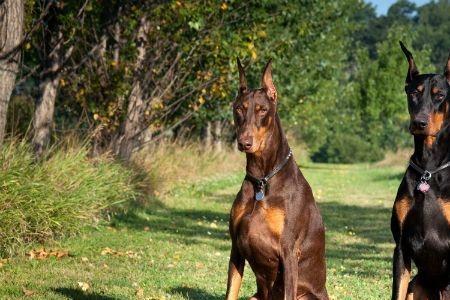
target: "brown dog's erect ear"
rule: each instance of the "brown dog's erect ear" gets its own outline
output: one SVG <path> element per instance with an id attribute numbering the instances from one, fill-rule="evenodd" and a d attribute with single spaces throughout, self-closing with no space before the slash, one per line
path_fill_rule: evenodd
<path id="1" fill-rule="evenodd" d="M 244 69 L 242 66 L 239 58 L 237 58 L 237 62 L 239 73 L 239 92 L 244 92 L 246 89 L 247 91 L 247 82 Z"/>
<path id="2" fill-rule="evenodd" d="M 415 64 L 413 57 L 411 53 L 405 46 L 401 41 L 399 41 L 401 48 L 405 55 L 408 61 L 409 66 L 407 76 L 405 81 L 406 83 L 410 83 L 413 79 L 415 76 L 419 75 L 419 72 Z"/>
<path id="3" fill-rule="evenodd" d="M 261 84 L 262 87 L 270 98 L 274 101 L 277 101 L 277 92 L 274 84 L 273 81 L 272 74 L 271 61 L 270 59 L 268 63 L 267 63 L 263 72 Z"/>
<path id="4" fill-rule="evenodd" d="M 450 85 L 450 52 L 448 58 L 444 71 L 444 74 L 446 78 L 449 85 Z"/>

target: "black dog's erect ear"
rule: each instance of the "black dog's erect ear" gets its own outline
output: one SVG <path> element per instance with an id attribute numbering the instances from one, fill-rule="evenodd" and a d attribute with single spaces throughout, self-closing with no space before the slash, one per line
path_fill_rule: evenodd
<path id="1" fill-rule="evenodd" d="M 272 75 L 271 60 L 269 60 L 264 69 L 262 77 L 261 84 L 262 87 L 266 93 L 273 101 L 277 101 L 277 92 L 274 84 L 273 81 Z"/>
<path id="2" fill-rule="evenodd" d="M 444 74 L 446 78 L 449 85 L 450 85 L 450 52 L 449 54 L 446 65 L 444 69 Z"/>
<path id="3" fill-rule="evenodd" d="M 401 41 L 399 41 L 401 48 L 405 55 L 408 61 L 409 66 L 407 76 L 405 81 L 406 83 L 410 83 L 413 79 L 415 76 L 419 75 L 419 72 L 415 64 L 413 57 L 411 53 L 405 46 Z"/>
<path id="4" fill-rule="evenodd" d="M 239 58 L 237 58 L 237 64 L 239 72 L 239 92 L 244 92 L 246 89 L 247 91 L 247 82 L 244 69 L 242 66 Z"/>

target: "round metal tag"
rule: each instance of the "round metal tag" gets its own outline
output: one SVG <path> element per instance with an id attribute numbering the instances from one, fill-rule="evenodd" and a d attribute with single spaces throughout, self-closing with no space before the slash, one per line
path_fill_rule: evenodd
<path id="1" fill-rule="evenodd" d="M 257 192 L 255 196 L 255 198 L 258 202 L 259 201 L 263 200 L 265 195 L 263 190 L 261 190 Z"/>

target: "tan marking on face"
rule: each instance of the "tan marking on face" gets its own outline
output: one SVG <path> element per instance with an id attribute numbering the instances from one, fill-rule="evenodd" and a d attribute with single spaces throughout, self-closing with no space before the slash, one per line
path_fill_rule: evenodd
<path id="1" fill-rule="evenodd" d="M 429 149 L 431 149 L 436 139 L 436 136 L 430 135 L 429 135 L 425 137 L 424 142 L 425 146 Z"/>
<path id="2" fill-rule="evenodd" d="M 243 101 L 243 103 L 242 104 L 245 109 L 248 109 L 249 103 L 248 101 Z"/>
<path id="3" fill-rule="evenodd" d="M 435 140 L 435 137 L 441 129 L 444 122 L 447 117 L 448 113 L 448 107 L 447 103 L 444 103 L 444 112 L 435 112 L 430 114 L 429 123 L 428 129 L 427 129 L 429 137 L 425 138 L 425 143 L 427 147 L 431 148 L 431 147 Z"/>
<path id="4" fill-rule="evenodd" d="M 416 89 L 418 90 L 416 91 L 423 92 L 424 89 L 424 85 L 419 85 L 419 87 L 418 85 Z"/>
<path id="5" fill-rule="evenodd" d="M 258 128 L 254 125 L 253 132 L 254 139 L 255 145 L 255 147 L 258 147 L 255 152 L 255 155 L 260 156 L 265 149 L 267 144 L 267 135 L 269 131 L 270 130 L 268 130 L 272 122 L 272 117 L 269 116 L 268 125 L 263 127 Z"/>
<path id="6" fill-rule="evenodd" d="M 398 296 L 400 296 L 396 299 L 406 299 L 407 295 L 408 287 L 410 279 L 411 272 L 407 269 L 406 268 L 402 274 L 401 273 L 399 288 Z"/>
<path id="7" fill-rule="evenodd" d="M 400 223 L 400 225 L 402 225 L 411 207 L 411 199 L 410 199 L 406 197 L 396 201 L 394 205 L 397 217 Z"/>
<path id="8" fill-rule="evenodd" d="M 444 121 L 444 117 L 445 117 L 444 113 L 440 112 L 435 112 L 430 115 L 429 125 L 429 129 L 430 133 L 431 134 L 435 135 L 441 128 Z"/>
<path id="9" fill-rule="evenodd" d="M 446 201 L 443 199 L 439 198 L 438 201 L 440 205 L 442 212 L 448 223 L 450 224 L 450 201 Z"/>
<path id="10" fill-rule="evenodd" d="M 267 222 L 267 224 L 271 232 L 275 234 L 278 237 L 280 237 L 282 233 L 284 228 L 285 212 L 285 211 L 279 208 L 268 208 L 266 211 L 265 218 Z"/>
<path id="11" fill-rule="evenodd" d="M 432 89 L 432 94 L 436 94 L 440 92 L 442 90 L 438 89 L 440 88 L 434 87 Z"/>

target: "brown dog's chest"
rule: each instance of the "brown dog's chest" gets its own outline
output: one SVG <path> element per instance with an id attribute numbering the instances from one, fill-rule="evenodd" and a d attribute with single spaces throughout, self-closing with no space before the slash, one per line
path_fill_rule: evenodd
<path id="1" fill-rule="evenodd" d="M 231 222 L 239 250 L 243 253 L 246 259 L 252 264 L 267 264 L 277 263 L 280 252 L 280 241 L 284 228 L 286 214 L 284 208 L 271 205 L 271 197 L 266 197 L 264 200 L 256 203 L 253 200 L 244 202 L 247 204 L 241 204 L 235 203 L 232 210 Z"/>

